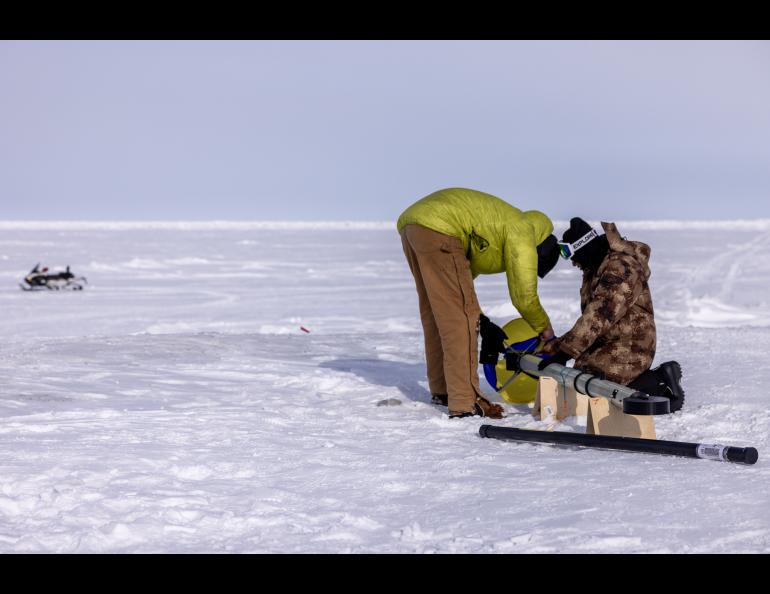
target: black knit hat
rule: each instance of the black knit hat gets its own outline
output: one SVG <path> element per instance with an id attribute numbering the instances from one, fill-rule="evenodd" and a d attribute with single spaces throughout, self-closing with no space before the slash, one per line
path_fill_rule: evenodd
<path id="1" fill-rule="evenodd" d="M 555 235 L 551 234 L 537 247 L 538 261 L 538 276 L 542 279 L 552 270 L 559 258 L 559 250 L 558 241 Z"/>
<path id="2" fill-rule="evenodd" d="M 581 245 L 579 249 L 572 254 L 571 259 L 575 261 L 583 267 L 592 268 L 596 268 L 601 262 L 607 254 L 608 246 L 606 235 L 598 235 L 598 234 Z M 575 217 L 570 220 L 570 227 L 563 234 L 561 241 L 573 244 L 585 236 L 592 231 L 596 230 L 580 217 Z"/>
<path id="3" fill-rule="evenodd" d="M 563 233 L 562 240 L 564 242 L 573 243 L 590 232 L 593 228 L 585 221 L 579 217 L 575 217 L 570 220 L 570 227 Z"/>

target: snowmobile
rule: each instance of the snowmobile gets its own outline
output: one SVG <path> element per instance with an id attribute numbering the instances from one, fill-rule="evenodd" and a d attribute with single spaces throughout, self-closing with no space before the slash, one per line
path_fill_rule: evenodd
<path id="1" fill-rule="evenodd" d="M 85 277 L 76 277 L 70 270 L 70 266 L 67 266 L 65 271 L 56 273 L 49 273 L 48 267 L 41 268 L 39 263 L 23 278 L 26 285 L 20 284 L 21 288 L 26 291 L 49 290 L 83 290 L 83 284 L 88 282 Z"/>

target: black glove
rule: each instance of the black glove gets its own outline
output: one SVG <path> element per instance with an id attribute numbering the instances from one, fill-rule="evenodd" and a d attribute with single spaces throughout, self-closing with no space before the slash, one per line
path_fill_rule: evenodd
<path id="1" fill-rule="evenodd" d="M 559 350 L 552 356 L 548 358 L 544 358 L 538 365 L 538 370 L 541 371 L 545 369 L 549 365 L 552 363 L 556 363 L 561 365 L 565 365 L 573 357 L 567 353 L 563 351 Z"/>
<path id="2" fill-rule="evenodd" d="M 498 360 L 499 353 L 504 352 L 506 348 L 503 341 L 508 338 L 506 333 L 498 326 L 492 322 L 482 313 L 479 319 L 479 326 L 482 342 L 479 360 L 481 364 L 490 364 L 495 365 Z"/>

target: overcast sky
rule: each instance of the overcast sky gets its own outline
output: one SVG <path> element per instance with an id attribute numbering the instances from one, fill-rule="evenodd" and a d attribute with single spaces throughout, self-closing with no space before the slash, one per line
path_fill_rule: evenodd
<path id="1" fill-rule="evenodd" d="M 592 219 L 722 219 L 770 217 L 770 41 L 0 41 L 0 219 L 175 220 L 393 220 L 413 201 L 441 187 L 462 186 L 488 191 L 523 209 L 537 208 L 560 220 L 577 215 Z"/>

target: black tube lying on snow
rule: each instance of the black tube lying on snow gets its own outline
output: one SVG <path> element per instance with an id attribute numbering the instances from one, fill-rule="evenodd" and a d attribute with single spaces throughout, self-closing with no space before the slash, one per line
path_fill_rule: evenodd
<path id="1" fill-rule="evenodd" d="M 704 444 L 612 436 L 595 435 L 580 433 L 529 430 L 489 425 L 482 425 L 478 433 L 483 437 L 511 441 L 544 443 L 598 448 L 705 459 L 746 464 L 755 464 L 758 459 L 758 451 L 752 447 L 746 448 L 713 444 Z"/>

